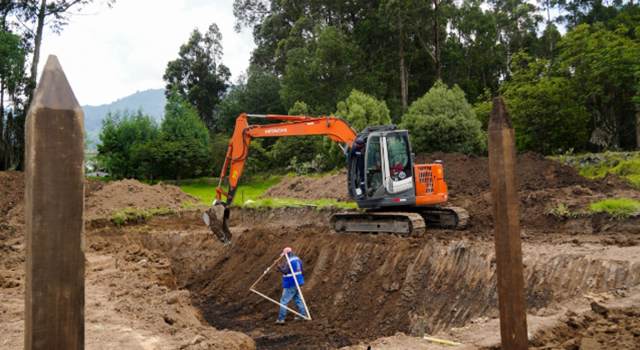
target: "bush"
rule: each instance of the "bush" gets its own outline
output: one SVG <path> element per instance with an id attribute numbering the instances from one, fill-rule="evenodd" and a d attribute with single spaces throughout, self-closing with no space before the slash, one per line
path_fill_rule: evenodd
<path id="1" fill-rule="evenodd" d="M 171 94 L 168 99 L 165 109 L 165 116 L 160 128 L 160 136 L 152 152 L 159 167 L 158 177 L 178 179 L 197 177 L 211 174 L 211 157 L 208 130 L 199 117 L 196 110 L 177 94 Z"/>
<path id="2" fill-rule="evenodd" d="M 356 131 L 360 131 L 369 126 L 391 124 L 390 112 L 384 101 L 380 101 L 375 98 L 360 91 L 353 89 L 346 100 L 338 102 L 337 107 L 336 115 L 345 119 Z"/>
<path id="3" fill-rule="evenodd" d="M 107 116 L 103 124 L 103 128 L 100 134 L 100 144 L 98 148 L 98 158 L 112 178 L 165 179 L 177 179 L 202 176 L 210 174 L 212 157 L 210 151 L 208 130 L 198 116 L 194 108 L 176 94 L 172 94 L 169 98 L 166 106 L 165 117 L 159 128 L 151 118 L 139 112 L 133 115 L 119 113 Z"/>
<path id="4" fill-rule="evenodd" d="M 459 152 L 469 154 L 475 154 L 484 152 L 486 148 L 486 136 L 481 128 L 481 124 L 471 106 L 467 101 L 462 90 L 457 85 L 450 89 L 441 81 L 437 81 L 431 89 L 422 97 L 412 103 L 407 112 L 403 115 L 401 126 L 409 130 L 411 135 L 413 149 L 417 152 L 432 152 L 436 151 L 449 152 Z"/>
<path id="5" fill-rule="evenodd" d="M 140 154 L 142 145 L 153 141 L 157 138 L 159 131 L 157 126 L 154 120 L 140 111 L 132 114 L 127 111 L 123 112 L 109 113 L 103 122 L 102 129 L 99 136 L 100 143 L 97 148 L 98 152 L 97 158 L 103 168 L 114 178 L 146 178 L 148 168 L 146 163 L 141 164 L 140 160 L 146 158 Z"/>

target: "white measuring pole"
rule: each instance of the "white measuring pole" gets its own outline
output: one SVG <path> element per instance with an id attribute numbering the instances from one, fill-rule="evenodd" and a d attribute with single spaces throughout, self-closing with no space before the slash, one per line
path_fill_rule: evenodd
<path id="1" fill-rule="evenodd" d="M 302 316 L 307 320 L 311 320 L 311 317 L 310 312 L 303 295 L 297 280 L 296 274 L 293 268 L 287 253 L 284 254 L 284 255 L 287 261 L 290 271 L 293 276 L 294 282 L 299 293 L 306 311 L 307 315 L 307 317 Z"/>
<path id="2" fill-rule="evenodd" d="M 284 305 L 279 302 L 260 292 L 252 288 L 251 287 L 250 291 L 276 304 L 285 308 L 295 314 L 301 317 L 306 319 L 306 317 L 298 312 L 297 312 L 294 310 L 285 305 Z"/>

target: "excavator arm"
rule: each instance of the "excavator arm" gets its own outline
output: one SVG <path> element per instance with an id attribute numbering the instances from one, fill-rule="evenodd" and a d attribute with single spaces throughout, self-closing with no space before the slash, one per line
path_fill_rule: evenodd
<path id="1" fill-rule="evenodd" d="M 317 135 L 326 136 L 338 143 L 345 145 L 344 150 L 352 145 L 356 138 L 356 133 L 345 120 L 332 116 L 320 117 L 277 115 L 253 115 L 242 113 L 237 117 L 234 130 L 230 140 L 216 191 L 216 198 L 211 208 L 204 214 L 203 218 L 214 234 L 224 243 L 228 243 L 232 237 L 228 228 L 229 208 L 233 201 L 239 180 L 242 174 L 248 156 L 250 144 L 253 138 L 296 136 L 310 136 Z M 280 123 L 249 125 L 249 117 L 278 121 Z M 223 186 L 225 178 L 228 178 L 228 190 L 224 191 Z"/>

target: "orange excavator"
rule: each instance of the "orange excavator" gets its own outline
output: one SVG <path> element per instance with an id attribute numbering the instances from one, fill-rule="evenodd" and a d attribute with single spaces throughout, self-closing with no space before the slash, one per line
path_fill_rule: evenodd
<path id="1" fill-rule="evenodd" d="M 232 236 L 228 226 L 229 208 L 233 201 L 238 184 L 248 157 L 251 140 L 255 138 L 321 135 L 329 138 L 339 144 L 346 156 L 347 174 L 347 189 L 351 197 L 362 210 L 334 214 L 330 221 L 335 232 L 388 233 L 410 236 L 423 235 L 427 226 L 453 229 L 462 228 L 467 225 L 468 213 L 462 208 L 441 206 L 449 200 L 442 162 L 436 161 L 431 164 L 415 164 L 414 155 L 411 151 L 408 131 L 399 129 L 395 125 L 371 126 L 358 133 L 344 120 L 333 116 L 318 117 L 279 115 L 260 115 L 243 113 L 237 117 L 234 131 L 229 143 L 212 207 L 203 214 L 203 219 L 220 241 L 229 243 Z M 249 117 L 279 122 L 268 124 L 249 124 Z M 222 189 L 225 179 L 229 180 L 227 190 Z"/>

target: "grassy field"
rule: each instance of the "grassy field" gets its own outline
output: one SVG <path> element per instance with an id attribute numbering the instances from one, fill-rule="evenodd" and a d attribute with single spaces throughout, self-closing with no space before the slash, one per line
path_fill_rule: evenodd
<path id="1" fill-rule="evenodd" d="M 238 188 L 236 192 L 235 203 L 243 203 L 248 200 L 257 200 L 270 187 L 276 184 L 281 180 L 281 176 L 270 176 L 266 177 L 255 177 L 244 181 Z M 218 183 L 216 178 L 201 178 L 199 179 L 189 180 L 181 183 L 179 187 L 185 192 L 198 198 L 204 204 L 209 205 L 212 203 L 215 196 L 215 189 Z"/>
<path id="2" fill-rule="evenodd" d="M 321 208 L 333 207 L 347 209 L 358 208 L 354 202 L 340 202 L 333 199 L 305 200 L 290 198 L 259 198 L 265 193 L 267 189 L 276 184 L 283 178 L 279 176 L 272 175 L 267 177 L 254 177 L 246 180 L 238 187 L 234 201 L 234 205 L 252 208 L 268 208 L 291 207 L 298 207 L 309 206 Z M 217 179 L 211 178 L 201 178 L 184 182 L 179 185 L 183 191 L 196 197 L 205 205 L 211 205 L 215 196 L 215 188 L 217 185 Z"/>

